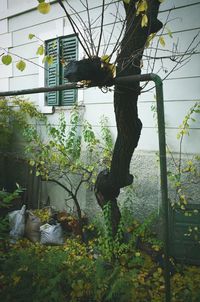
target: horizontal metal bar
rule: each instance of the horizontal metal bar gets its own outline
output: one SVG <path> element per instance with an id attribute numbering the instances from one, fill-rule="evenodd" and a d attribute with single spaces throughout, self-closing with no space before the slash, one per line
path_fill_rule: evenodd
<path id="1" fill-rule="evenodd" d="M 48 87 L 43 87 L 28 89 L 17 90 L 9 91 L 4 91 L 0 92 L 0 96 L 4 97 L 7 96 L 26 95 L 30 94 L 45 93 L 50 92 L 67 90 L 72 89 L 89 88 L 94 87 L 96 87 L 92 85 L 90 86 L 86 86 L 82 84 L 74 83 L 65 83 L 67 84 Z M 148 74 L 146 75 L 137 75 L 122 77 L 115 78 L 113 81 L 113 84 L 132 84 L 134 80 L 135 81 L 146 81 L 153 80 L 153 78 L 157 76 L 153 74 Z"/>
<path id="2" fill-rule="evenodd" d="M 0 92 L 0 96 L 8 96 L 25 95 L 29 94 L 44 93 L 58 91 L 73 89 L 82 88 L 85 86 L 80 84 L 74 83 L 67 83 L 67 84 L 55 86 L 49 87 L 43 87 L 28 89 L 19 90 L 9 91 Z"/>

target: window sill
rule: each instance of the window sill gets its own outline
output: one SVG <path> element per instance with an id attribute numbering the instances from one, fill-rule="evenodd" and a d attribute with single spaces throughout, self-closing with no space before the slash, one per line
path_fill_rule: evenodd
<path id="1" fill-rule="evenodd" d="M 75 104 L 71 106 L 54 106 L 54 112 L 65 111 L 71 111 L 74 107 L 76 104 Z M 85 108 L 85 105 L 81 104 L 77 104 L 77 107 L 80 109 Z"/>

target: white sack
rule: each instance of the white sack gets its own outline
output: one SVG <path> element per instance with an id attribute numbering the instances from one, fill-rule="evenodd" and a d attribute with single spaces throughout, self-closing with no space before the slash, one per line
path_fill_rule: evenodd
<path id="1" fill-rule="evenodd" d="M 24 204 L 21 209 L 22 210 L 11 211 L 13 212 L 8 213 L 10 228 L 11 229 L 10 232 L 11 241 L 14 242 L 18 239 L 22 238 L 24 236 L 25 226 L 25 213 L 26 207 Z"/>
<path id="2" fill-rule="evenodd" d="M 41 237 L 40 242 L 43 244 L 53 244 L 58 245 L 63 244 L 63 234 L 62 229 L 60 224 L 58 223 L 55 225 L 51 225 L 47 223 L 43 225 L 40 228 L 41 233 Z"/>

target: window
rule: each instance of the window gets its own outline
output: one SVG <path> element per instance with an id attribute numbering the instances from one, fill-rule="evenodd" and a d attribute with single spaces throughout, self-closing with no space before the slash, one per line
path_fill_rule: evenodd
<path id="1" fill-rule="evenodd" d="M 76 35 L 71 35 L 69 36 L 60 37 L 46 41 L 46 55 L 53 57 L 53 64 L 49 65 L 47 64 L 45 71 L 45 80 L 46 86 L 51 87 L 51 86 L 60 85 L 67 83 L 67 81 L 64 77 L 64 66 L 62 62 L 66 62 L 70 60 L 76 60 L 78 56 L 78 41 Z M 72 106 L 76 102 L 77 98 L 77 89 L 72 89 L 68 90 L 54 92 L 50 92 L 46 94 L 46 101 L 47 105 L 52 106 Z"/>

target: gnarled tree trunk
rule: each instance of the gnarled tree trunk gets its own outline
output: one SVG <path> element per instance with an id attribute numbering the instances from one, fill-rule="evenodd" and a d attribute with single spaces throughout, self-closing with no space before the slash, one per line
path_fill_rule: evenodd
<path id="1" fill-rule="evenodd" d="M 133 176 L 129 173 L 131 159 L 134 151 L 137 146 L 139 140 L 142 127 L 142 124 L 138 116 L 138 110 L 137 106 L 138 96 L 140 93 L 140 82 L 136 82 L 132 85 L 115 86 L 114 102 L 117 130 L 118 134 L 115 144 L 110 171 L 107 170 L 103 171 L 98 175 L 95 187 L 95 193 L 98 203 L 102 208 L 109 200 L 111 203 L 112 228 L 113 236 L 116 234 L 121 215 L 117 203 L 117 198 L 120 192 L 120 189 L 131 184 L 133 181 Z M 143 27 L 141 25 L 141 14 L 136 15 L 136 9 L 135 5 L 137 1 L 131 0 L 129 4 L 124 4 L 126 15 L 126 30 L 121 45 L 121 50 L 117 58 L 117 70 L 116 77 L 120 76 L 137 75 L 141 73 L 141 61 L 146 42 L 149 35 L 156 32 L 162 28 L 162 23 L 157 18 L 160 3 L 159 0 L 148 0 L 148 10 L 147 14 L 148 20 L 147 26 Z"/>

